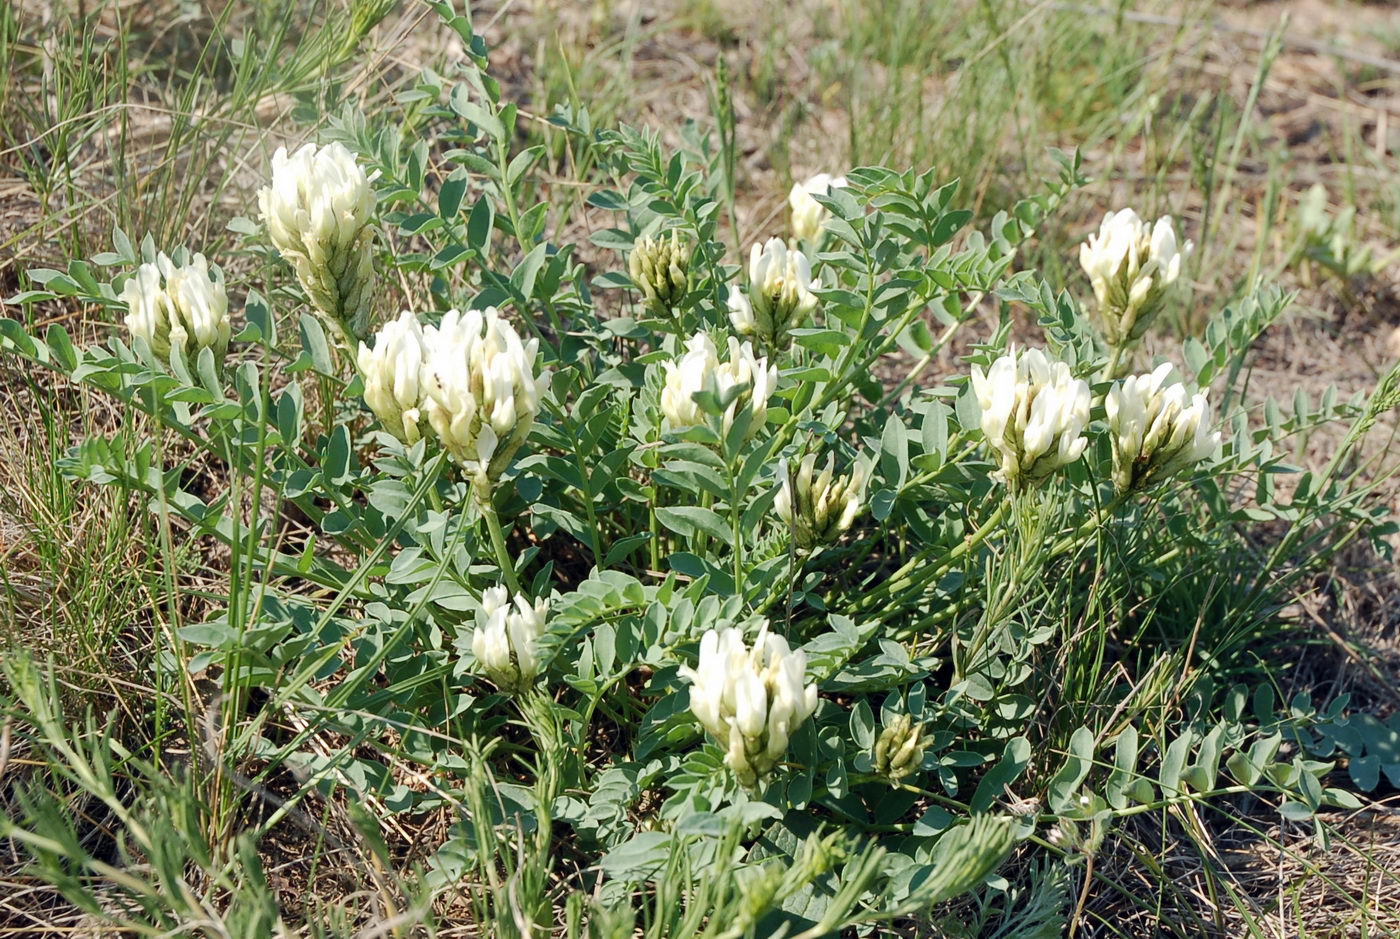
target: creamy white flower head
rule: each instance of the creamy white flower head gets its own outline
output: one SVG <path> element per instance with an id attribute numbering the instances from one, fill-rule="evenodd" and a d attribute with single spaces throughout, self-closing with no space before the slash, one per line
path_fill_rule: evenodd
<path id="1" fill-rule="evenodd" d="M 813 194 L 827 195 L 834 189 L 847 187 L 846 178 L 820 172 L 801 183 L 795 183 L 789 192 L 789 202 L 792 213 L 792 228 L 795 238 L 806 241 L 816 241 L 820 236 L 823 224 L 829 216 L 830 212 L 813 198 Z"/>
<path id="2" fill-rule="evenodd" d="M 361 342 L 358 349 L 357 364 L 364 386 L 363 399 L 389 432 L 407 444 L 414 444 L 421 436 L 420 422 L 424 395 L 424 369 L 427 359 L 424 331 L 416 315 L 404 310 L 397 319 L 389 321 L 375 335 L 373 349 Z"/>
<path id="3" fill-rule="evenodd" d="M 486 589 L 481 600 L 481 615 L 472 636 L 472 650 L 481 671 L 503 691 L 518 692 L 529 686 L 541 671 L 538 641 L 545 631 L 549 605 L 548 599 L 539 599 L 532 604 L 525 595 L 517 595 L 512 604 L 506 587 L 499 586 Z"/>
<path id="4" fill-rule="evenodd" d="M 848 475 L 835 475 L 833 457 L 829 455 L 821 472 L 817 471 L 817 454 L 808 455 L 800 462 L 796 474 L 791 472 L 786 460 L 780 463 L 781 482 L 774 503 L 775 512 L 790 529 L 797 545 L 803 548 L 834 542 L 849 528 L 860 511 L 864 472 L 859 464 L 854 465 Z"/>
<path id="5" fill-rule="evenodd" d="M 690 708 L 703 727 L 726 751 L 725 760 L 745 786 L 752 787 L 772 772 L 787 748 L 790 737 L 817 707 L 816 683 L 805 684 L 806 654 L 791 650 L 786 640 L 769 632 L 765 622 L 750 650 L 738 628 L 710 629 L 702 637 L 697 667 L 681 667 L 679 674 L 691 681 Z"/>
<path id="6" fill-rule="evenodd" d="M 1179 246 L 1171 219 L 1165 215 L 1150 227 L 1131 208 L 1106 214 L 1097 233 L 1092 235 L 1080 246 L 1080 261 L 1093 286 L 1106 339 L 1111 345 L 1118 346 L 1133 342 L 1144 334 L 1159 311 L 1169 288 L 1179 277 L 1183 261 L 1193 250 L 1190 240 Z"/>
<path id="7" fill-rule="evenodd" d="M 1105 405 L 1113 451 L 1113 476 L 1116 487 L 1122 492 L 1147 487 L 1185 471 L 1217 454 L 1221 439 L 1220 432 L 1212 430 L 1212 409 L 1202 393 L 1190 394 L 1182 382 L 1169 380 L 1173 365 L 1164 362 L 1151 373 L 1128 377 L 1114 385 L 1106 396 Z"/>
<path id="8" fill-rule="evenodd" d="M 698 332 L 686 341 L 686 352 L 678 359 L 664 364 L 665 381 L 661 396 L 663 431 L 677 431 L 703 423 L 707 417 L 693 395 L 708 390 L 723 399 L 734 387 L 747 386 L 727 407 L 723 416 L 723 429 L 727 432 L 741 408 L 748 408 L 753 412 L 748 435 L 756 434 L 765 422 L 767 403 L 776 386 L 778 370 L 776 366 L 769 366 L 767 357 L 755 357 L 751 344 L 728 337 L 728 361 L 720 363 L 715 345 L 706 333 Z"/>
<path id="9" fill-rule="evenodd" d="M 367 334 L 370 315 L 371 219 L 376 201 L 368 178 L 350 151 L 338 142 L 319 148 L 309 143 L 290 155 L 281 147 L 273 154 L 271 183 L 258 194 L 260 213 L 273 244 L 292 266 L 313 304 L 348 347 Z"/>
<path id="10" fill-rule="evenodd" d="M 818 305 L 817 297 L 811 291 L 812 278 L 810 262 L 801 251 L 787 246 L 781 239 L 771 238 L 765 243 L 752 245 L 749 267 L 749 303 L 752 315 L 734 323 L 742 335 L 752 335 L 768 346 L 783 348 L 788 344 L 790 330 L 801 325 Z"/>
<path id="11" fill-rule="evenodd" d="M 452 457 L 472 475 L 483 495 L 499 477 L 526 438 L 538 414 L 548 375 L 536 372 L 537 338 L 523 343 L 516 330 L 493 308 L 463 312 L 452 310 L 444 315 L 439 326 L 424 329 L 424 344 L 427 349 L 424 391 L 425 407 L 430 424 Z"/>
<path id="12" fill-rule="evenodd" d="M 974 365 L 970 380 L 981 411 L 980 424 L 987 442 L 997 456 L 999 467 L 993 476 L 1008 485 L 1023 486 L 1040 482 L 1060 467 L 1079 459 L 1088 443 L 1081 434 L 1089 420 L 1090 392 L 1086 381 L 1074 379 L 1067 364 L 1051 359 L 1034 347 L 1019 353 L 1014 349 L 995 360 L 986 372 Z"/>
<path id="13" fill-rule="evenodd" d="M 123 286 L 122 299 L 128 311 L 124 321 L 132 337 L 140 337 L 160 364 L 168 363 L 173 349 L 179 349 L 191 366 L 202 348 L 211 348 L 217 365 L 223 362 L 231 335 L 227 298 L 222 275 L 211 271 L 205 256 L 196 253 L 186 265 L 176 265 L 165 253 L 160 253 L 155 262 L 142 264 Z"/>

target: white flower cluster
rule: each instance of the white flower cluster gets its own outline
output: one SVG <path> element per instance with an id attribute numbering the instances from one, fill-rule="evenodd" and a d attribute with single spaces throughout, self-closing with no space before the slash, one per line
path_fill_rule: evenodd
<path id="1" fill-rule="evenodd" d="M 495 481 L 526 439 L 540 408 L 541 397 L 547 385 L 547 374 L 536 372 L 538 338 L 523 343 L 515 329 L 492 307 L 483 311 L 447 312 L 438 327 L 424 332 L 429 351 L 426 410 L 431 426 L 453 457 L 481 480 Z"/>
<path id="2" fill-rule="evenodd" d="M 766 623 L 749 650 L 739 628 L 709 629 L 702 638 L 697 668 L 681 667 L 680 674 L 691 682 L 690 708 L 703 727 L 726 751 L 725 760 L 744 786 L 751 787 L 770 774 L 786 750 L 791 735 L 814 711 L 818 702 L 816 683 L 805 684 L 806 654 L 793 651 L 784 638 L 768 632 Z"/>
<path id="3" fill-rule="evenodd" d="M 142 339 L 159 365 L 168 363 L 173 349 L 178 349 L 191 365 L 201 349 L 211 348 L 216 364 L 222 364 L 231 336 L 227 297 L 221 273 L 211 273 L 206 257 L 196 253 L 186 265 L 176 265 L 165 253 L 160 253 L 155 262 L 142 264 L 123 286 L 122 299 L 128 311 L 124 321 L 132 337 Z"/>
<path id="4" fill-rule="evenodd" d="M 813 194 L 828 195 L 833 189 L 844 188 L 848 185 L 846 177 L 836 177 L 820 172 L 801 183 L 794 184 L 789 194 L 789 203 L 792 215 L 791 226 L 795 237 L 804 241 L 814 242 L 820 237 L 823 225 L 831 213 L 813 198 Z"/>
<path id="5" fill-rule="evenodd" d="M 698 332 L 687 340 L 685 353 L 677 360 L 665 363 L 664 387 L 660 396 L 664 430 L 677 431 L 703 423 L 706 414 L 694 398 L 695 394 L 708 391 L 723 399 L 736 387 L 748 385 L 748 390 L 740 393 L 726 408 L 723 418 L 723 428 L 727 433 L 741 407 L 750 409 L 752 416 L 749 432 L 750 437 L 762 427 L 766 417 L 767 402 L 776 387 L 777 367 L 769 365 L 767 357 L 755 357 L 751 344 L 729 337 L 728 342 L 728 362 L 720 362 L 716 347 L 707 334 Z"/>
<path id="6" fill-rule="evenodd" d="M 810 262 L 801 251 L 786 246 L 780 238 L 770 238 L 764 245 L 752 245 L 749 268 L 749 297 L 745 297 L 734 288 L 730 289 L 728 297 L 729 317 L 734 328 L 741 335 L 752 336 L 771 348 L 784 348 L 788 343 L 790 330 L 801 325 L 817 306 L 818 299 L 811 291 L 812 278 Z"/>
<path id="7" fill-rule="evenodd" d="M 369 225 L 376 201 L 368 179 L 349 150 L 337 142 L 320 148 L 308 143 L 290 156 L 280 147 L 273 156 L 271 184 L 258 193 L 260 212 L 274 245 L 293 268 L 310 299 L 347 348 L 367 334 L 370 320 L 371 232 Z"/>
<path id="8" fill-rule="evenodd" d="M 1051 359 L 1034 347 L 1019 353 L 1013 350 L 995 360 L 986 372 L 974 365 L 970 381 L 981 410 L 980 425 L 989 446 L 996 452 L 1000 468 L 992 475 L 1008 485 L 1022 487 L 1040 482 L 1060 467 L 1077 460 L 1087 447 L 1087 438 L 1081 435 L 1089 420 L 1090 392 L 1087 382 L 1073 378 L 1067 364 Z"/>
<path id="9" fill-rule="evenodd" d="M 538 339 L 523 342 L 513 327 L 493 308 L 463 312 L 450 310 L 437 326 L 421 327 L 414 314 L 406 312 L 380 329 L 371 348 L 360 344 L 357 360 L 364 381 L 366 402 L 389 430 L 408 444 L 419 439 L 423 415 L 450 455 L 471 474 L 480 487 L 497 480 L 526 438 L 540 409 L 540 400 L 547 383 L 547 373 L 536 374 Z"/>
<path id="10" fill-rule="evenodd" d="M 424 373 L 428 358 L 423 327 L 415 314 L 404 310 L 397 319 L 389 321 L 376 333 L 372 349 L 360 342 L 356 361 L 364 384 L 363 396 L 366 403 L 389 431 L 405 443 L 414 444 L 421 436 L 420 420 L 422 416 Z"/>
<path id="11" fill-rule="evenodd" d="M 779 465 L 783 478 L 774 503 L 775 511 L 791 530 L 796 544 L 802 548 L 833 542 L 848 530 L 861 509 L 861 495 L 865 475 L 859 465 L 854 466 L 849 474 L 839 476 L 835 475 L 833 458 L 829 455 L 820 474 L 816 469 L 817 454 L 805 456 L 794 475 L 785 460 Z"/>
<path id="12" fill-rule="evenodd" d="M 1212 414 L 1209 403 L 1202 393 L 1191 394 L 1180 381 L 1167 381 L 1173 366 L 1165 362 L 1151 373 L 1129 377 L 1114 385 L 1107 394 L 1105 405 L 1113 451 L 1113 480 L 1120 492 L 1142 489 L 1189 469 L 1217 452 L 1221 438 L 1220 432 L 1211 430 Z"/>
<path id="13" fill-rule="evenodd" d="M 1184 259 L 1189 256 L 1193 246 L 1189 240 L 1179 247 L 1170 217 L 1161 217 L 1150 227 L 1131 208 L 1106 214 L 1096 235 L 1091 235 L 1080 248 L 1080 262 L 1094 289 L 1105 336 L 1110 345 L 1117 347 L 1132 343 L 1144 334 L 1161 308 L 1169 288 L 1178 279 Z"/>
<path id="14" fill-rule="evenodd" d="M 549 604 L 547 600 L 541 599 L 532 604 L 525 595 L 517 595 L 512 603 L 506 587 L 499 586 L 486 589 L 481 600 L 481 617 L 473 632 L 472 651 L 482 672 L 502 691 L 519 692 L 528 687 L 541 671 L 538 641 L 545 631 Z"/>

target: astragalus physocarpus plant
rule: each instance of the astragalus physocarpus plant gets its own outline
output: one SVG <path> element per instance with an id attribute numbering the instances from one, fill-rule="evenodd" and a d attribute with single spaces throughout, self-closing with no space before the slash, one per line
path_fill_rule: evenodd
<path id="1" fill-rule="evenodd" d="M 471 54 L 449 77 L 426 72 L 393 120 L 334 120 L 316 146 L 268 160 L 268 189 L 233 227 L 265 272 L 232 286 L 208 246 L 135 245 L 119 231 L 113 253 L 42 272 L 16 303 L 75 300 L 125 319 L 105 344 L 78 348 L 57 324 L 40 337 L 2 320 L 5 353 L 103 390 L 145 418 L 138 440 L 86 439 L 63 462 L 75 482 L 120 487 L 159 516 L 164 537 L 210 557 L 197 587 L 168 572 L 150 667 L 165 706 L 185 709 L 189 782 L 164 782 L 152 753 L 66 749 L 45 681 L 19 658 L 5 666 L 23 706 L 20 729 L 70 787 L 120 807 L 116 862 L 34 833 L 60 805 L 35 793 L 5 828 L 68 895 L 121 924 L 221 923 L 238 936 L 380 924 L 467 923 L 492 936 L 815 936 L 933 928 L 987 935 L 1033 908 L 1052 932 L 1082 908 L 1096 853 L 1144 816 L 1189 825 L 1191 805 L 1255 798 L 1293 823 L 1356 800 L 1331 773 L 1345 705 L 1277 708 L 1260 660 L 1289 633 L 1281 604 L 1340 544 L 1381 530 L 1347 455 L 1398 395 L 1392 371 L 1369 400 L 1253 404 L 1243 393 L 1250 343 L 1283 313 L 1287 298 L 1264 286 L 1216 314 L 1202 337 L 1141 349 L 1147 323 L 1188 300 L 1172 223 L 1117 216 L 1084 250 L 1090 278 L 1057 295 L 1015 258 L 1081 180 L 1077 155 L 1041 193 L 978 225 L 936 174 L 861 167 L 794 188 L 793 217 L 731 243 L 729 158 L 717 139 L 688 126 L 673 151 L 642 130 L 592 131 L 584 113 L 557 113 L 546 133 L 595 162 L 586 244 L 568 240 L 545 145 L 517 149 L 523 116 L 486 73 L 484 42 L 443 8 Z M 257 847 L 290 825 L 351 884 L 338 912 L 271 891 Z M 1300 474 L 1282 458 L 1290 439 L 1331 421 L 1351 428 L 1329 468 Z M 165 837 L 176 797 L 194 822 Z"/>

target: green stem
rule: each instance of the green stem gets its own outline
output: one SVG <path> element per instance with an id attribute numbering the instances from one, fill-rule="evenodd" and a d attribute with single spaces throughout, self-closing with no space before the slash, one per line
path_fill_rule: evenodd
<path id="1" fill-rule="evenodd" d="M 1105 380 L 1115 380 L 1118 376 L 1119 370 L 1124 353 L 1126 349 L 1125 345 L 1114 345 L 1112 352 L 1104 373 Z"/>
<path id="2" fill-rule="evenodd" d="M 731 476 L 730 510 L 734 561 L 734 578 L 735 594 L 742 598 L 744 594 L 744 560 L 743 541 L 741 527 L 741 512 L 739 508 L 739 496 Z"/>
<path id="3" fill-rule="evenodd" d="M 1003 500 L 996 510 L 990 515 L 978 529 L 949 551 L 939 563 L 916 578 L 910 577 L 913 573 L 939 551 L 939 547 L 927 548 L 919 552 L 884 582 L 880 587 L 869 593 L 854 608 L 861 610 L 869 609 L 893 592 L 915 582 L 926 582 L 941 576 L 959 560 L 982 544 L 1005 518 L 1010 506 L 1010 500 Z"/>
<path id="4" fill-rule="evenodd" d="M 491 495 L 487 494 L 478 501 L 482 516 L 485 520 L 499 567 L 510 591 L 513 596 L 521 592 L 512 561 L 509 556 L 498 516 L 490 499 Z"/>

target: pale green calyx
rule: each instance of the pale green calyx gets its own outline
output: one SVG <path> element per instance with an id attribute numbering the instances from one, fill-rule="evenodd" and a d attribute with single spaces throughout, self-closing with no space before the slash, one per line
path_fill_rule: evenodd
<path id="1" fill-rule="evenodd" d="M 779 465 L 782 479 L 774 504 L 774 511 L 790 529 L 797 546 L 804 549 L 835 542 L 849 528 L 860 511 L 864 474 L 862 466 L 854 465 L 849 473 L 842 475 L 835 474 L 833 457 L 828 455 L 825 465 L 818 471 L 816 454 L 809 454 L 799 464 L 794 474 L 785 460 Z"/>
<path id="2" fill-rule="evenodd" d="M 913 774 L 919 770 L 925 751 L 932 739 L 923 733 L 923 725 L 915 724 L 909 714 L 901 713 L 883 728 L 873 748 L 872 761 L 875 772 L 893 782 Z"/>
<path id="3" fill-rule="evenodd" d="M 628 260 L 630 278 L 642 291 L 648 307 L 656 315 L 666 317 L 674 315 L 687 291 L 691 246 L 680 239 L 679 232 L 673 229 L 668 237 L 644 238 L 637 242 Z"/>

